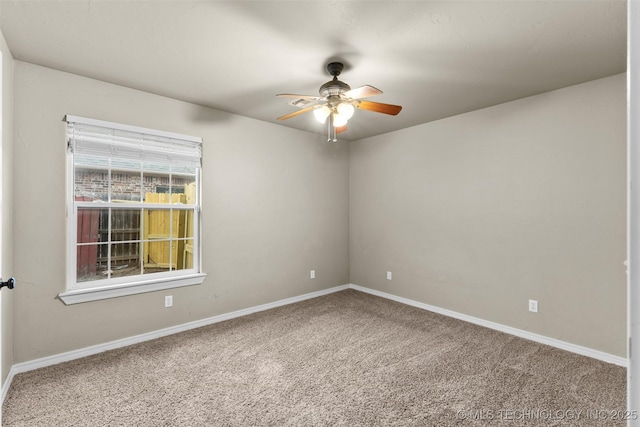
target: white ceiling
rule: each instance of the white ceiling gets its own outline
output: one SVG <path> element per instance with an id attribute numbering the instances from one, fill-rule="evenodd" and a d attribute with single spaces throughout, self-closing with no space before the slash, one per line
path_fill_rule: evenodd
<path id="1" fill-rule="evenodd" d="M 369 100 L 404 106 L 398 117 L 358 110 L 341 139 L 354 140 L 419 124 L 626 71 L 626 1 L 310 1 L 223 1 L 5 0 L 0 1 L 0 27 L 14 58 L 25 61 L 250 117 L 325 135 L 326 127 L 314 121 L 313 114 L 304 114 L 279 123 L 275 118 L 297 110 L 286 99 L 273 96 L 279 93 L 317 94 L 319 86 L 330 79 L 325 67 L 330 60 L 341 60 L 346 66 L 340 78 L 353 88 L 369 83 L 385 92 Z"/>

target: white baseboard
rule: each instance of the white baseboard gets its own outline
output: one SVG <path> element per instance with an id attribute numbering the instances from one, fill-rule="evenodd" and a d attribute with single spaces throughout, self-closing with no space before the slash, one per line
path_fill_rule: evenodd
<path id="1" fill-rule="evenodd" d="M 443 315 L 465 321 L 522 338 L 568 351 L 599 360 L 624 367 L 628 367 L 628 359 L 600 351 L 570 343 L 519 329 L 493 322 L 434 306 L 357 285 L 350 284 L 349 288 L 367 293 Z"/>
<path id="2" fill-rule="evenodd" d="M 73 360 L 111 350 L 147 341 L 185 331 L 290 304 L 349 289 L 360 291 L 471 323 L 537 342 L 620 366 L 628 367 L 628 359 L 607 353 L 558 340 L 537 334 L 474 317 L 368 288 L 353 284 L 339 286 L 237 311 L 154 331 L 147 333 L 50 356 L 16 364 L 12 366 L 1 390 L 0 399 L 0 406 L 4 400 L 15 375 L 37 369 Z"/>

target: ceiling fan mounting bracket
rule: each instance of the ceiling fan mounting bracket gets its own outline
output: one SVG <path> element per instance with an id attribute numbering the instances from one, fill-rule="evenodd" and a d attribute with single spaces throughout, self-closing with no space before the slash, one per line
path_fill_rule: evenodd
<path id="1" fill-rule="evenodd" d="M 329 74 L 335 78 L 340 75 L 344 67 L 343 63 L 337 62 L 332 62 L 327 65 L 327 69 L 329 73 Z"/>

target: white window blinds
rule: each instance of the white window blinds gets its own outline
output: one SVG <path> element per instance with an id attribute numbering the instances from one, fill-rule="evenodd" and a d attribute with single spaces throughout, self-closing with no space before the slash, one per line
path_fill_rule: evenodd
<path id="1" fill-rule="evenodd" d="M 127 161 L 135 161 L 173 169 L 180 168 L 201 168 L 202 142 L 201 138 L 120 124 L 75 116 L 67 115 L 64 120 L 67 124 L 69 148 L 74 154 L 96 158 Z"/>

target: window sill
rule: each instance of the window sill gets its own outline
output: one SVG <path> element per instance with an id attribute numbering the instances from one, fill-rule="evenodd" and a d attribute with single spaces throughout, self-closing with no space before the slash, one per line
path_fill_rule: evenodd
<path id="1" fill-rule="evenodd" d="M 168 289 L 202 284 L 207 275 L 203 273 L 184 276 L 159 279 L 116 285 L 107 286 L 95 288 L 89 288 L 70 290 L 59 294 L 58 297 L 67 305 L 119 297 L 144 293 Z"/>

